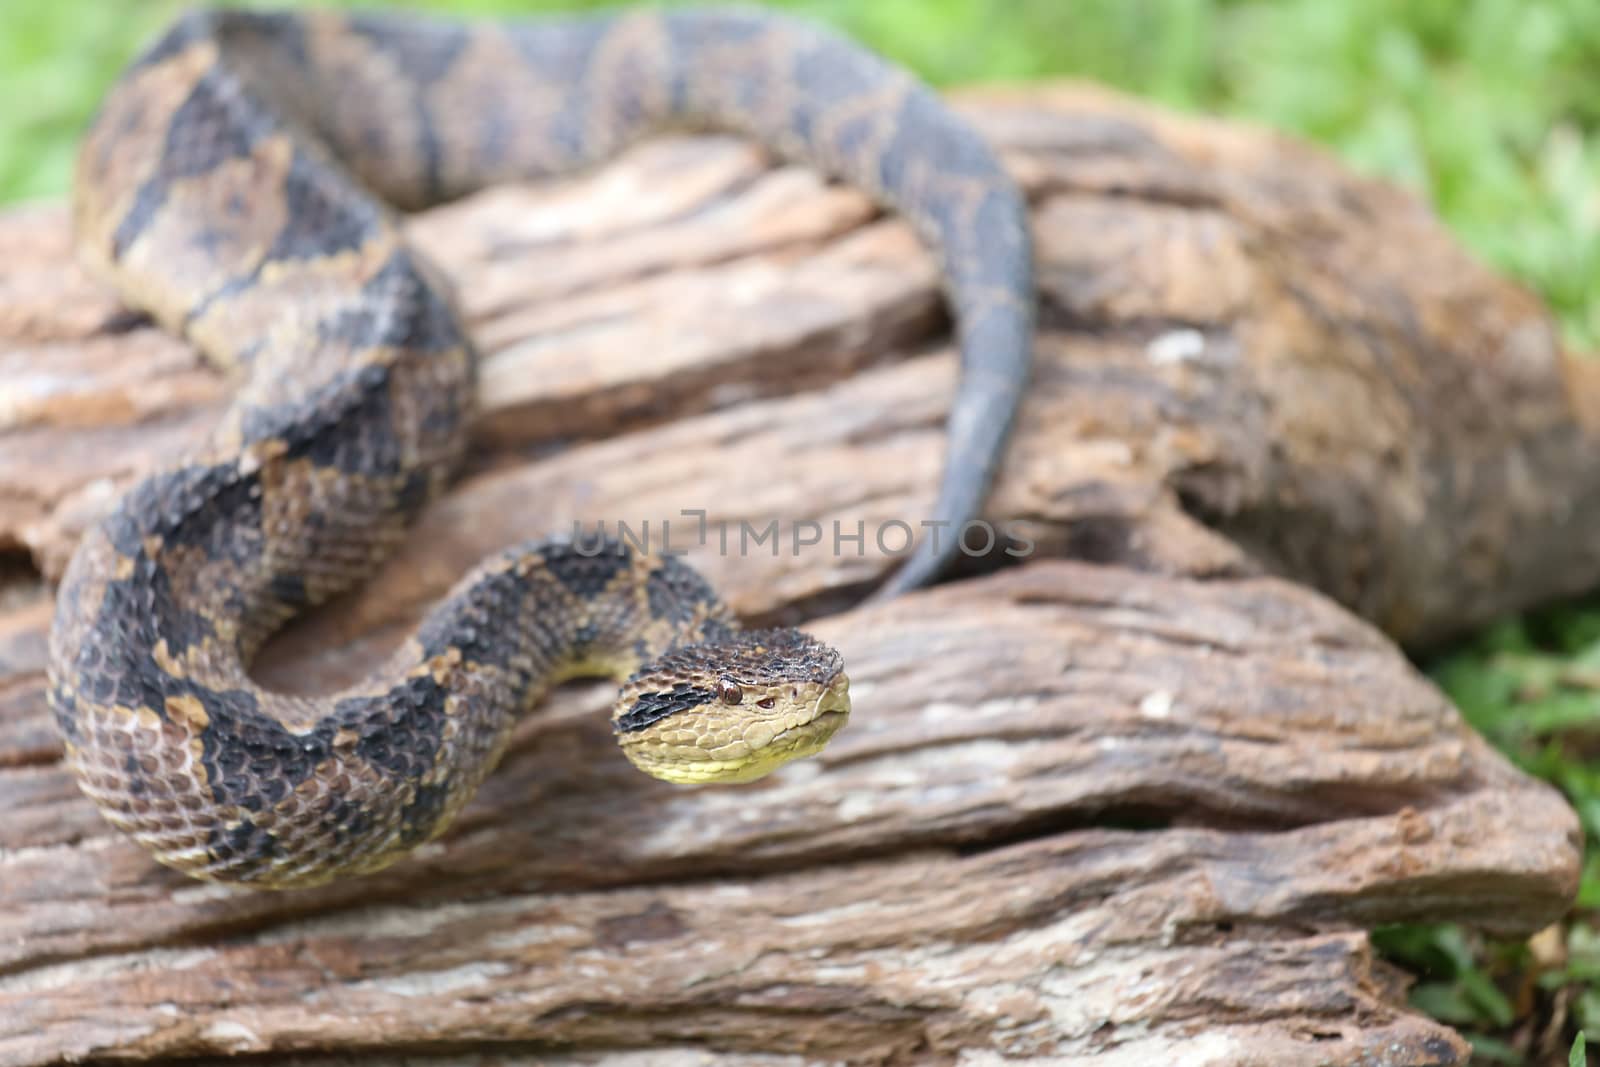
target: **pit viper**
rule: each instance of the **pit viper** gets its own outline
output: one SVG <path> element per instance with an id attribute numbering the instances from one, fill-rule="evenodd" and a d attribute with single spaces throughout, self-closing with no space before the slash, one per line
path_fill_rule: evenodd
<path id="1" fill-rule="evenodd" d="M 739 9 L 675 9 L 471 25 L 412 14 L 200 11 L 183 16 L 120 75 L 83 139 L 73 191 L 79 252 L 135 308 L 190 342 L 237 383 L 230 406 L 204 445 L 139 480 L 80 542 L 60 585 L 50 640 L 49 696 L 70 768 L 105 816 L 166 864 L 203 879 L 279 889 L 380 869 L 445 829 L 501 755 L 513 725 L 556 681 L 599 672 L 623 680 L 611 722 L 624 751 L 645 772 L 676 782 L 747 780 L 821 748 L 850 712 L 841 656 L 799 630 L 744 631 L 707 583 L 678 558 L 653 558 L 615 542 L 535 541 L 500 552 L 463 578 L 377 672 L 344 692 L 308 699 L 263 690 L 246 670 L 265 639 L 292 617 L 370 575 L 413 519 L 445 486 L 462 454 L 476 389 L 476 355 L 442 278 L 403 237 L 399 214 L 489 186 L 593 166 L 644 135 L 673 126 L 731 131 L 866 191 L 907 219 L 938 256 L 963 361 L 934 519 L 958 526 L 978 513 L 1024 391 L 1032 333 L 1031 255 L 1024 200 L 983 138 L 916 78 L 842 37 L 789 16 Z M 931 581 L 955 547 L 924 539 L 886 586 L 891 594 Z"/>

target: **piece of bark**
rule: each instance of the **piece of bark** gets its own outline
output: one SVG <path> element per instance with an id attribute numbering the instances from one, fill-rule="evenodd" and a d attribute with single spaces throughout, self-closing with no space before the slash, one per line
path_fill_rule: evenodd
<path id="1" fill-rule="evenodd" d="M 1577 881 L 1577 823 L 1557 795 L 1509 769 L 1379 635 L 1310 592 L 1274 579 L 1202 581 L 1046 560 L 816 625 L 850 660 L 857 716 L 823 756 L 749 789 L 678 789 L 637 776 L 616 751 L 602 712 L 604 686 L 565 691 L 521 730 L 506 761 L 447 838 L 381 875 L 298 894 L 235 892 L 186 882 L 101 825 L 53 763 L 0 771 L 0 797 L 11 812 L 0 837 L 0 1064 L 71 1056 L 162 1057 L 216 1052 L 370 1048 L 415 1051 L 499 1042 L 637 1048 L 705 1041 L 727 1051 L 796 1052 L 813 1062 L 954 1062 L 959 1055 L 1076 1056 L 1095 1063 L 1171 1062 L 1195 1041 L 1231 1062 L 1360 1062 L 1386 1048 L 1392 1063 L 1460 1063 L 1461 1045 L 1442 1027 L 1400 1008 L 1398 980 L 1353 930 L 1368 923 L 1449 916 L 1504 930 L 1533 930 L 1564 910 Z"/>
<path id="2" fill-rule="evenodd" d="M 1475 266 L 1411 201 L 1283 140 L 1219 124 L 1174 119 L 1093 91 L 1061 89 L 968 98 L 1034 197 L 1044 305 L 1036 384 L 989 512 L 1037 540 L 1043 560 L 811 626 L 846 654 L 857 714 L 825 755 L 746 789 L 672 789 L 636 775 L 609 740 L 604 685 L 564 691 L 521 728 L 505 763 L 445 838 L 385 874 L 304 894 L 241 894 L 185 881 L 108 830 L 64 773 L 41 693 L 48 590 L 14 577 L 0 606 L 0 1038 L 0 1065 L 85 1056 L 148 1059 L 226 1052 L 410 1055 L 431 1062 L 673 1063 L 693 1062 L 1460 1063 L 1460 1038 L 1405 1008 L 1402 976 L 1372 957 L 1361 927 L 1405 919 L 1459 919 L 1511 934 L 1561 915 L 1577 885 L 1578 822 L 1558 796 L 1495 756 L 1378 633 L 1272 570 L 1318 585 L 1405 640 L 1420 641 L 1594 580 L 1595 552 L 1563 530 L 1596 510 L 1587 386 L 1562 358 L 1538 304 Z M 417 218 L 414 236 L 447 271 L 486 354 L 483 419 L 467 479 L 430 511 L 379 580 L 274 642 L 258 672 L 271 685 L 316 692 L 356 677 L 474 560 L 516 539 L 619 519 L 692 546 L 697 508 L 716 526 L 690 557 L 749 618 L 796 618 L 848 604 L 893 563 L 870 532 L 927 509 L 955 375 L 931 259 L 861 198 L 726 139 L 653 143 L 585 179 L 495 191 Z M 78 533 L 151 458 L 204 432 L 226 391 L 182 344 L 140 324 L 70 265 L 64 212 L 48 205 L 0 218 L 0 538 L 54 577 Z M 782 516 L 781 551 L 719 552 L 715 535 Z M 860 555 L 830 545 L 833 522 L 869 530 Z M 789 551 L 814 521 L 825 543 Z"/>

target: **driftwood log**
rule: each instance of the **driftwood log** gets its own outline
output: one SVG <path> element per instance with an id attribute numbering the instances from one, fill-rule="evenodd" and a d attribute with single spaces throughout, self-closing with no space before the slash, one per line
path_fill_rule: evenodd
<path id="1" fill-rule="evenodd" d="M 1084 88 L 965 95 L 960 102 L 1004 148 L 1037 210 L 1043 329 L 1031 401 L 989 512 L 1035 541 L 1032 557 L 971 560 L 976 575 L 881 607 L 850 608 L 893 561 L 872 535 L 835 546 L 830 529 L 916 520 L 933 492 L 955 372 L 933 264 L 906 229 L 853 194 L 724 139 L 657 141 L 582 179 L 494 191 L 416 218 L 414 237 L 448 273 L 486 354 L 483 419 L 467 478 L 429 514 L 381 579 L 275 641 L 258 673 L 283 688 L 321 689 L 358 676 L 472 560 L 510 541 L 583 523 L 675 523 L 673 538 L 750 619 L 805 619 L 847 656 L 856 716 L 823 757 L 746 788 L 676 789 L 637 776 L 609 741 L 603 685 L 567 689 L 523 726 L 504 764 L 446 838 L 383 875 L 305 893 L 254 894 L 201 885 L 160 868 L 102 824 L 61 768 L 41 689 L 50 587 L 79 533 L 152 458 L 205 432 L 227 387 L 183 345 L 140 321 L 71 265 L 65 209 L 41 204 L 0 218 L 0 544 L 8 550 L 0 618 L 0 1065 L 245 1053 L 294 1062 L 713 1064 L 1458 1064 L 1468 1055 L 1460 1036 L 1406 1008 L 1403 975 L 1374 957 L 1364 928 L 1401 919 L 1458 919 L 1504 933 L 1532 932 L 1564 912 L 1578 881 L 1578 822 L 1559 797 L 1492 752 L 1397 651 L 1600 579 L 1600 458 L 1597 398 L 1535 300 L 1477 266 L 1412 199 L 1262 131 L 1169 116 Z M 782 544 L 737 552 L 739 523 L 758 529 L 778 516 Z M 702 547 L 684 508 L 719 526 Z"/>

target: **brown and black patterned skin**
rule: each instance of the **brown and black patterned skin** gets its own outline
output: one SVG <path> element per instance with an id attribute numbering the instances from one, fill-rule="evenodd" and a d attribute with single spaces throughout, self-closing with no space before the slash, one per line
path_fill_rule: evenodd
<path id="1" fill-rule="evenodd" d="M 569 20 L 467 26 L 409 15 L 198 12 L 184 17 L 127 70 L 90 129 L 79 159 L 74 212 L 82 252 L 136 305 L 238 376 L 235 400 L 206 447 L 140 482 L 80 545 L 62 583 L 51 638 L 51 699 L 70 763 L 99 808 L 167 863 L 202 878 L 273 887 L 307 885 L 384 866 L 444 829 L 498 759 L 513 722 L 555 682 L 581 672 L 626 676 L 612 720 L 627 755 L 648 772 L 675 781 L 744 780 L 819 749 L 849 714 L 840 657 L 797 631 L 742 633 L 706 583 L 679 561 L 641 556 L 619 545 L 525 544 L 493 557 L 460 582 L 380 671 L 348 691 L 320 699 L 283 697 L 255 686 L 245 669 L 263 640 L 292 616 L 369 575 L 455 468 L 472 412 L 476 355 L 436 275 L 402 239 L 394 214 L 501 181 L 552 174 L 601 161 L 635 138 L 670 124 L 734 130 L 868 190 L 906 215 L 939 253 L 959 326 L 964 374 L 950 421 L 949 459 L 934 517 L 957 524 L 976 515 L 1002 450 L 1025 382 L 1031 338 L 1031 257 L 1022 199 L 982 140 L 913 78 L 846 41 L 786 17 L 735 9 L 634 12 Z M 925 542 L 891 581 L 891 592 L 929 581 L 946 561 Z"/>

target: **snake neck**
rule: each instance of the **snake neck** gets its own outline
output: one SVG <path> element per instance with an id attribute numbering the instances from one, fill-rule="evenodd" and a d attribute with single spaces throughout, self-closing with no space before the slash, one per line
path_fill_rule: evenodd
<path id="1" fill-rule="evenodd" d="M 417 655 L 424 661 L 445 654 L 458 655 L 463 662 L 494 663 L 513 675 L 523 703 L 535 702 L 548 687 L 578 677 L 607 677 L 623 681 L 667 655 L 690 646 L 728 641 L 738 630 L 738 621 L 703 577 L 676 558 L 644 555 L 619 540 L 602 538 L 591 541 L 539 541 L 520 546 L 496 556 L 463 580 L 419 630 Z"/>
<path id="2" fill-rule="evenodd" d="M 173 589 L 178 564 L 130 544 L 125 556 L 102 529 L 90 535 L 62 590 L 68 606 L 52 635 L 52 702 L 71 763 L 88 795 L 112 821 L 148 846 L 161 861 L 202 878 L 267 887 L 305 886 L 380 868 L 444 829 L 497 762 L 514 724 L 555 682 L 582 674 L 626 675 L 662 655 L 734 632 L 734 619 L 706 582 L 678 560 L 647 557 L 619 543 L 531 543 L 500 553 L 465 577 L 380 670 L 343 692 L 312 700 L 265 691 L 248 677 L 226 603 L 206 597 L 202 582 Z"/>

